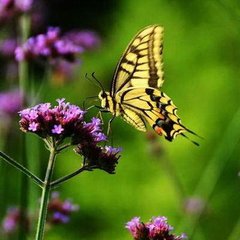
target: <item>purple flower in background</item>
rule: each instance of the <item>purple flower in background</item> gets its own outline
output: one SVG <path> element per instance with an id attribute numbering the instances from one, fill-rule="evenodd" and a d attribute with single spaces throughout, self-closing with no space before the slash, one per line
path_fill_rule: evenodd
<path id="1" fill-rule="evenodd" d="M 135 240 L 180 240 L 187 239 L 186 235 L 184 234 L 179 235 L 181 236 L 176 236 L 170 233 L 173 229 L 174 228 L 167 224 L 167 218 L 165 217 L 159 216 L 161 217 L 153 217 L 149 222 L 145 224 L 141 222 L 139 217 L 136 217 L 126 224 L 126 227 L 130 232 Z"/>
<path id="2" fill-rule="evenodd" d="M 20 93 L 20 91 L 15 89 L 16 90 L 12 90 L 4 92 L 0 92 L 0 117 L 3 116 L 11 116 L 16 114 L 20 109 L 22 104 L 23 98 Z"/>
<path id="3" fill-rule="evenodd" d="M 3 220 L 2 225 L 3 232 L 6 234 L 10 234 L 15 232 L 17 229 L 19 224 L 20 218 L 20 212 L 19 208 L 15 207 L 11 207 L 13 208 L 9 208 L 6 215 Z M 25 216 L 24 222 L 25 230 L 28 231 L 29 229 L 29 217 L 27 216 Z"/>
<path id="4" fill-rule="evenodd" d="M 93 49 L 99 46 L 100 44 L 100 39 L 98 35 L 95 32 L 91 31 L 70 31 L 65 34 L 64 38 L 66 38 L 70 40 L 75 44 L 89 50 Z"/>
<path id="5" fill-rule="evenodd" d="M 0 21 L 5 21 L 15 16 L 16 15 L 29 11 L 31 9 L 33 0 L 1 0 L 0 3 Z"/>
<path id="6" fill-rule="evenodd" d="M 90 49 L 96 46 L 99 42 L 98 38 L 96 34 L 92 32 L 77 32 L 71 33 L 61 34 L 60 28 L 56 27 L 49 27 L 45 34 L 40 34 L 34 37 L 29 38 L 24 44 L 18 47 L 15 52 L 15 56 L 17 61 L 29 60 L 34 59 L 50 59 L 52 64 L 57 63 L 56 59 L 63 59 L 69 62 L 74 62 L 76 59 L 76 54 L 83 53 L 86 49 Z"/>
<path id="7" fill-rule="evenodd" d="M 185 209 L 186 213 L 191 214 L 198 214 L 205 210 L 206 204 L 206 203 L 203 198 L 197 197 L 189 197 L 191 198 L 187 198 L 184 203 L 184 211 Z"/>
<path id="8" fill-rule="evenodd" d="M 59 194 L 58 192 L 53 192 L 50 199 L 48 207 L 48 217 L 47 221 L 52 224 L 58 224 L 62 223 L 64 224 L 69 222 L 70 220 L 71 213 L 79 210 L 79 206 L 75 204 L 73 204 L 71 200 L 64 200 L 64 201 L 60 199 Z"/>
<path id="9" fill-rule="evenodd" d="M 13 57 L 15 52 L 16 46 L 17 48 L 17 43 L 16 39 L 12 38 L 11 38 L 4 40 L 0 41 L 0 54 L 7 57 Z"/>
<path id="10" fill-rule="evenodd" d="M 8 209 L 8 210 L 7 214 L 2 223 L 2 227 L 5 233 L 9 233 L 14 232 L 17 228 L 18 223 L 19 219 L 19 209 L 15 208 L 12 208 Z"/>

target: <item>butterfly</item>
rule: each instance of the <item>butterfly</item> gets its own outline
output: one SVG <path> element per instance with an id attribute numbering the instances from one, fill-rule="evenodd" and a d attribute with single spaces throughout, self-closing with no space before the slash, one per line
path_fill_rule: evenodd
<path id="1" fill-rule="evenodd" d="M 164 81 L 163 62 L 162 51 L 163 53 L 163 27 L 156 25 L 152 25 L 141 30 L 133 39 L 128 46 L 117 65 L 113 78 L 110 91 L 108 92 L 104 90 L 101 91 L 98 96 L 101 101 L 101 107 L 107 111 L 112 113 L 114 117 L 121 116 L 125 121 L 133 126 L 138 130 L 142 131 L 146 131 L 147 123 L 151 126 L 158 135 L 163 135 L 167 140 L 172 141 L 177 135 L 181 135 L 187 137 L 183 132 L 189 132 L 196 135 L 194 132 L 182 125 L 180 118 L 176 114 L 177 108 L 169 97 L 164 93 L 160 89 Z M 197 142 L 191 141 L 197 145 Z"/>

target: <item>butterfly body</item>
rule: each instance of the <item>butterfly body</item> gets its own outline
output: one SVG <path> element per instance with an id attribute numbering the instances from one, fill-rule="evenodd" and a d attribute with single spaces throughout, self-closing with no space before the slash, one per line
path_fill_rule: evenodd
<path id="1" fill-rule="evenodd" d="M 103 90 L 99 94 L 99 98 L 101 101 L 101 106 L 106 110 L 110 112 L 115 116 L 120 116 L 127 122 L 132 125 L 137 129 L 141 131 L 146 131 L 146 124 L 148 123 L 155 131 L 158 135 L 164 135 L 167 140 L 171 141 L 179 134 L 185 136 L 183 133 L 187 131 L 192 133 L 194 133 L 182 125 L 180 119 L 176 114 L 177 109 L 170 98 L 164 93 L 160 89 L 164 81 L 162 54 L 163 46 L 163 28 L 157 25 L 153 25 L 145 28 L 138 33 L 129 45 L 119 62 L 115 71 L 111 86 L 111 90 L 107 92 Z"/>

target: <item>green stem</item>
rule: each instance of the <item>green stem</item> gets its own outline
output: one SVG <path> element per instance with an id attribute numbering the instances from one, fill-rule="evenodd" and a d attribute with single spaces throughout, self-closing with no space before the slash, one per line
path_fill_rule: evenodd
<path id="1" fill-rule="evenodd" d="M 20 171 L 33 180 L 35 184 L 36 184 L 40 187 L 44 186 L 43 185 L 43 183 L 41 179 L 40 179 L 31 172 L 26 168 L 7 155 L 1 151 L 0 152 L 0 157 L 9 164 L 11 165 Z"/>
<path id="2" fill-rule="evenodd" d="M 28 88 L 27 84 L 28 80 L 28 65 L 26 61 L 23 61 L 19 62 L 19 84 L 21 93 L 24 98 Z M 23 15 L 20 19 L 20 25 L 21 43 L 22 43 L 26 41 L 28 37 L 29 33 L 30 24 L 30 20 L 28 15 Z"/>
<path id="3" fill-rule="evenodd" d="M 91 170 L 88 165 L 86 165 L 81 168 L 70 174 L 56 180 L 51 183 L 51 188 L 54 188 L 58 186 L 62 183 L 67 181 L 72 178 L 84 171 L 86 170 L 90 171 Z"/>
<path id="4" fill-rule="evenodd" d="M 44 235 L 44 231 L 47 214 L 49 198 L 51 189 L 51 180 L 53 173 L 54 165 L 57 153 L 56 151 L 55 144 L 52 145 L 54 145 L 50 150 L 50 155 L 48 165 L 46 172 L 45 178 L 43 186 L 41 200 L 39 213 L 37 229 L 35 240 L 42 240 Z"/>
<path id="5" fill-rule="evenodd" d="M 24 228 L 25 228 L 25 224 L 26 214 L 28 210 L 29 188 L 29 183 L 28 178 L 24 175 L 22 175 L 21 178 L 20 183 L 21 187 L 20 198 L 20 217 L 19 232 L 18 237 L 20 240 L 24 240 L 27 239 L 27 233 Z M 26 94 L 28 91 L 28 66 L 27 62 L 23 61 L 22 60 L 19 64 L 19 84 L 20 92 L 23 98 L 22 105 L 23 108 L 25 105 Z M 19 21 L 20 39 L 21 43 L 25 42 L 27 39 L 29 34 L 30 24 L 30 17 L 26 14 L 24 14 L 20 17 Z M 28 162 L 26 150 L 27 150 L 26 140 L 26 136 L 24 135 L 23 135 L 21 141 L 22 144 L 21 149 L 21 156 L 22 158 L 21 163 L 28 168 Z"/>

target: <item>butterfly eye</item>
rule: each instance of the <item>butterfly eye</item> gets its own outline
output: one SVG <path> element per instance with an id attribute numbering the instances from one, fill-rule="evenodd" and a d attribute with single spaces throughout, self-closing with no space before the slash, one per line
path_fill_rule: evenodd
<path id="1" fill-rule="evenodd" d="M 106 98 L 107 96 L 106 92 L 103 91 L 100 95 L 102 99 Z"/>

